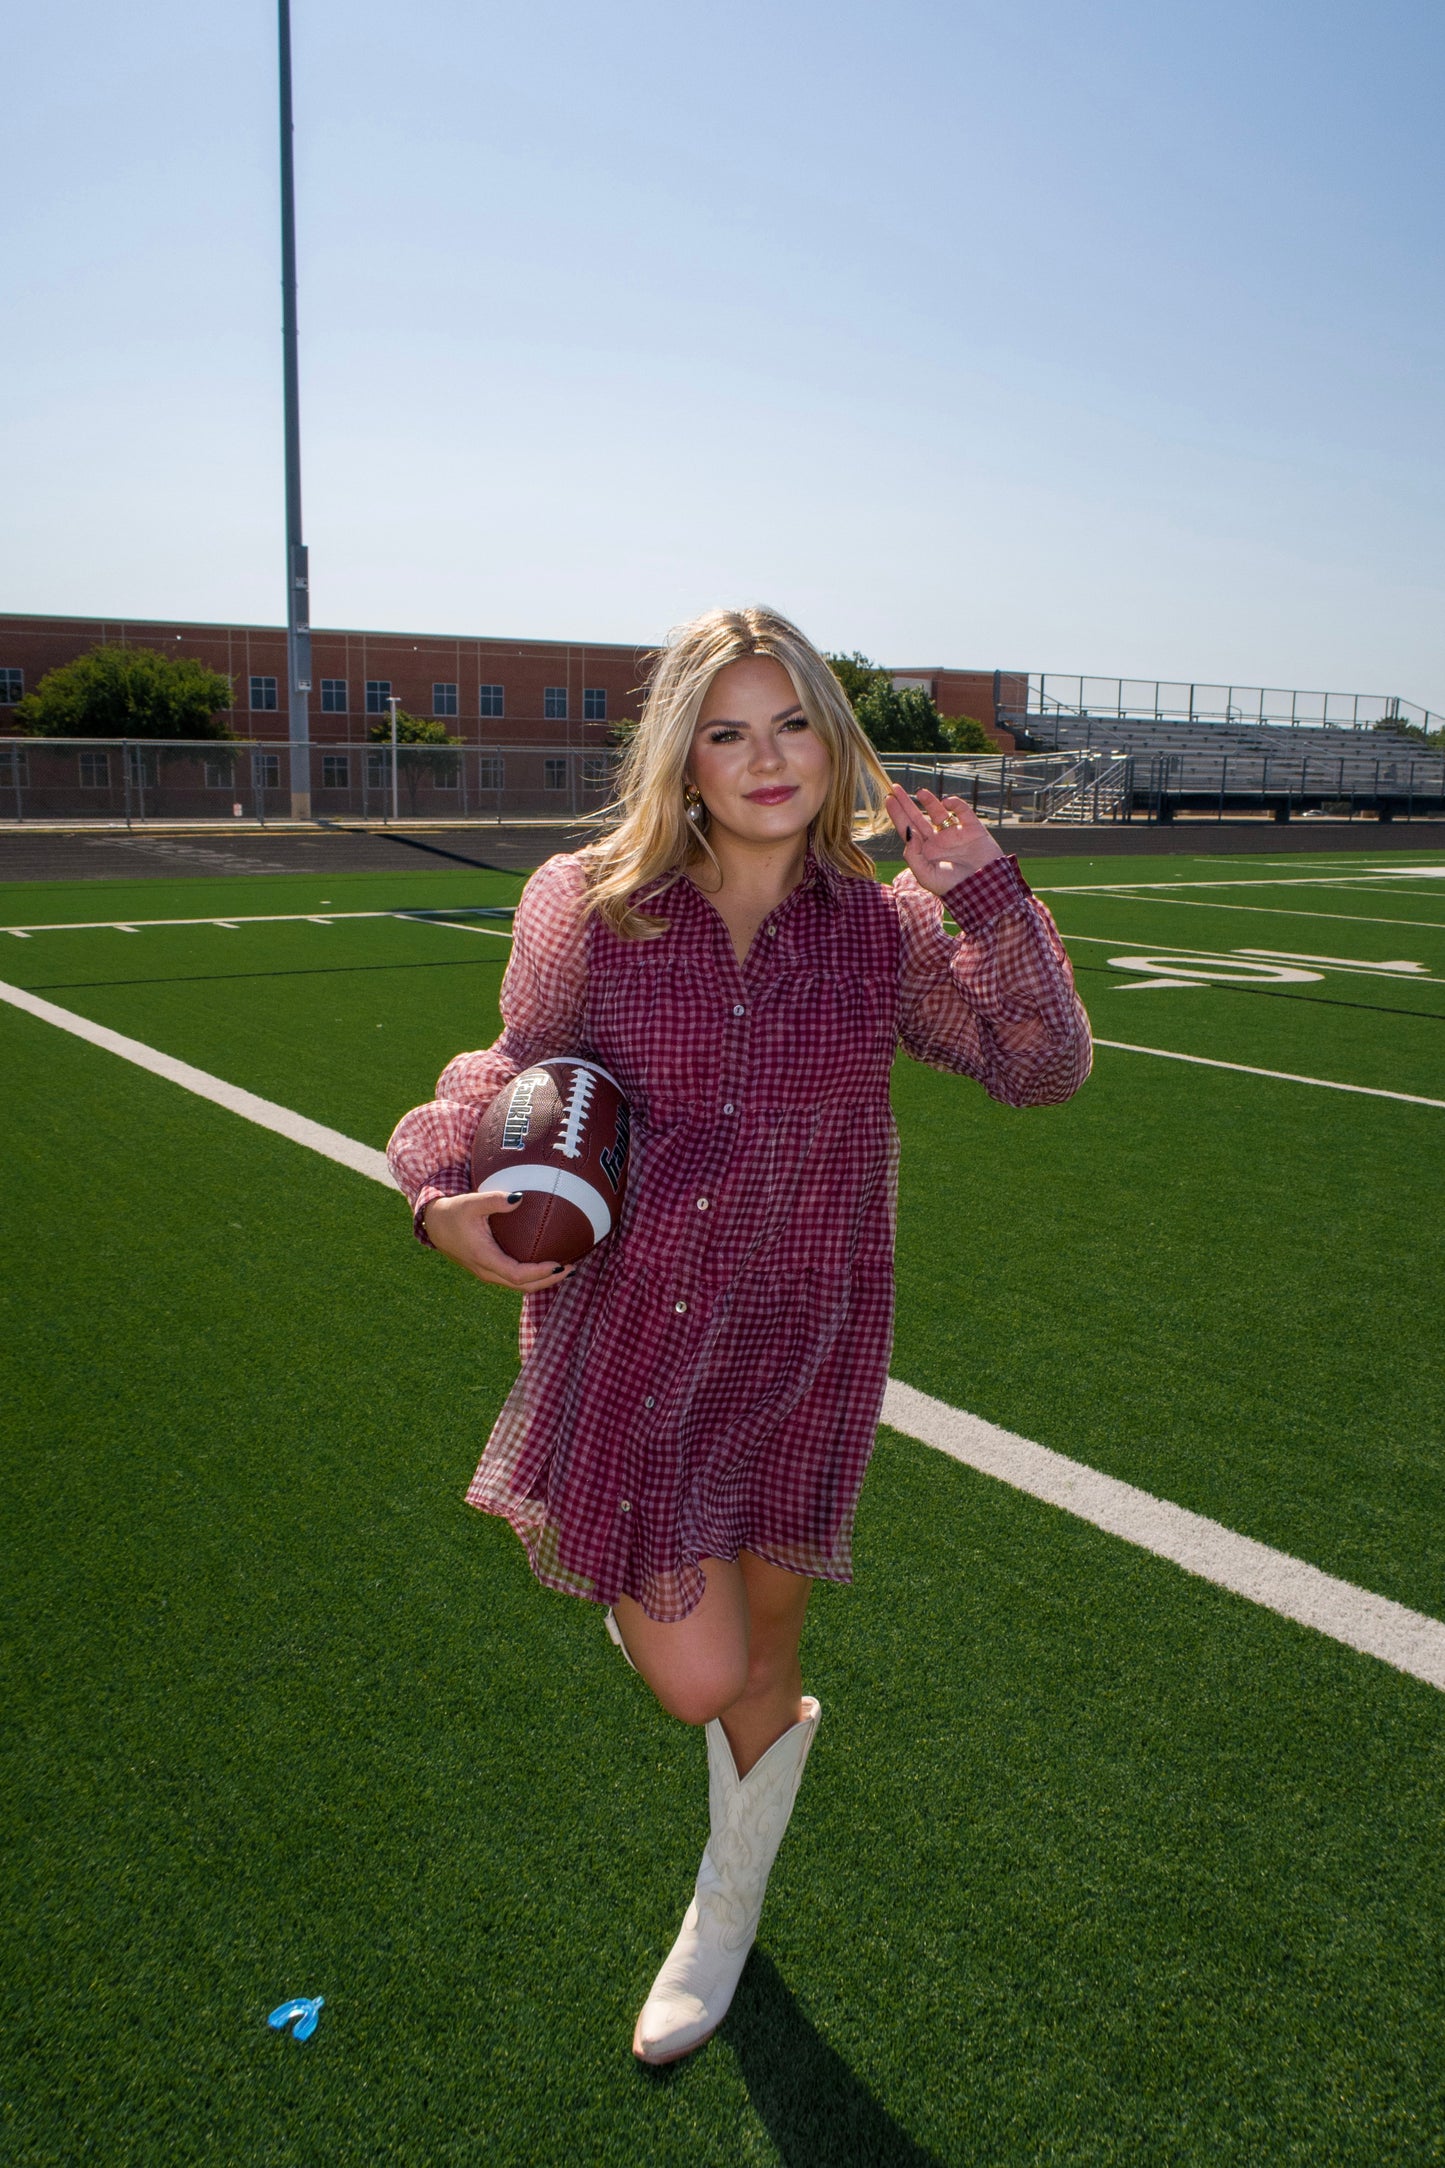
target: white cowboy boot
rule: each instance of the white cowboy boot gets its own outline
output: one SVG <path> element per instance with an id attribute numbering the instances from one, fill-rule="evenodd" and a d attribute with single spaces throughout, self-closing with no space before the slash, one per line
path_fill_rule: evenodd
<path id="1" fill-rule="evenodd" d="M 609 1606 L 604 1613 L 606 1630 L 611 1641 L 622 1653 L 630 1668 L 636 1670 L 617 1624 L 613 1610 Z"/>
<path id="2" fill-rule="evenodd" d="M 768 1878 L 787 1826 L 820 1714 L 819 1702 L 803 1698 L 804 1717 L 769 1748 L 744 1779 L 740 1779 L 720 1720 L 706 1726 L 709 1763 L 710 1832 L 690 1905 L 677 1940 L 657 1976 L 637 2022 L 632 2052 L 647 2064 L 666 2064 L 681 2058 L 708 2040 L 724 2019 L 755 1937 Z"/>

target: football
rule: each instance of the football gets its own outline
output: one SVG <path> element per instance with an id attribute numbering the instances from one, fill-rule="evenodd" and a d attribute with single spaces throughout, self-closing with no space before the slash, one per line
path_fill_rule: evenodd
<path id="1" fill-rule="evenodd" d="M 524 1193 L 522 1204 L 490 1221 L 497 1244 L 516 1261 L 573 1264 L 585 1256 L 613 1230 L 625 1194 L 630 1148 L 630 1111 L 616 1080 L 593 1062 L 565 1057 L 547 1059 L 524 1070 L 488 1107 L 475 1133 L 471 1166 L 474 1189 Z"/>

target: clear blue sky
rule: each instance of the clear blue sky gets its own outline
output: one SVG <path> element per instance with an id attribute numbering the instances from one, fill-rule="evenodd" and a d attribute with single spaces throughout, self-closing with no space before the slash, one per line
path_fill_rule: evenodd
<path id="1" fill-rule="evenodd" d="M 295 0 L 306 521 L 317 623 L 594 639 L 645 639 L 721 600 L 770 599 L 820 639 L 900 664 L 945 661 L 1386 691 L 1445 709 L 1441 223 L 1445 10 L 1407 0 L 985 0 L 732 0 L 484 8 L 457 0 Z M 4 608 L 276 621 L 283 604 L 273 11 L 261 0 L 150 0 L 144 9 L 55 0 L 12 27 L 7 79 Z"/>

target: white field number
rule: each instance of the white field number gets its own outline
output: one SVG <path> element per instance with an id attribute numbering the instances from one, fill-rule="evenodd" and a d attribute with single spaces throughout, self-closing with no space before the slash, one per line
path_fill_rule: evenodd
<path id="1" fill-rule="evenodd" d="M 1108 958 L 1110 968 L 1134 975 L 1129 983 L 1116 991 L 1197 987 L 1213 984 L 1253 986 L 1292 983 L 1320 983 L 1330 972 L 1430 981 L 1421 963 L 1399 959 L 1374 963 L 1323 955 L 1245 948 L 1213 954 L 1199 951 L 1117 954 Z"/>

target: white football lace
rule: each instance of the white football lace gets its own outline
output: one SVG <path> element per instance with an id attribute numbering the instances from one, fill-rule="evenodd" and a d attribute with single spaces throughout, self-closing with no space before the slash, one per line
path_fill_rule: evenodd
<path id="1" fill-rule="evenodd" d="M 595 1085 L 595 1077 L 592 1070 L 579 1066 L 574 1071 L 566 1105 L 564 1127 L 557 1148 L 561 1156 L 574 1160 L 581 1156 L 580 1141 L 590 1101 Z"/>

